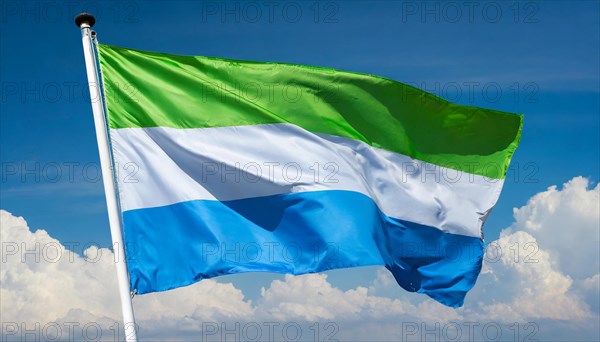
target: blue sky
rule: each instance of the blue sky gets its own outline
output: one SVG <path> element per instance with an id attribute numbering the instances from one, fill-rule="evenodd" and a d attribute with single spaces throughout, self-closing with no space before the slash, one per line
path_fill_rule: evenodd
<path id="1" fill-rule="evenodd" d="M 598 31 L 598 2 L 505 3 L 492 6 L 458 7 L 460 12 L 435 2 L 429 5 L 419 2 L 323 2 L 319 8 L 310 2 L 270 7 L 241 2 L 225 5 L 220 2 L 177 1 L 171 4 L 165 2 L 83 3 L 78 6 L 57 3 L 5 4 L 2 25 L 1 77 L 2 83 L 1 151 L 2 155 L 2 207 L 27 218 L 34 227 L 44 227 L 59 239 L 83 242 L 93 241 L 105 246 L 109 241 L 101 182 L 98 177 L 98 161 L 79 33 L 68 14 L 82 10 L 99 10 L 97 29 L 101 43 L 179 54 L 204 55 L 263 61 L 279 61 L 325 66 L 380 75 L 414 85 L 456 102 L 525 114 L 522 142 L 515 156 L 500 200 L 485 228 L 486 236 L 493 238 L 512 220 L 512 208 L 523 205 L 530 196 L 551 185 L 563 183 L 576 174 L 597 181 L 599 172 Z"/>
<path id="2" fill-rule="evenodd" d="M 279 3 L 272 11 L 263 2 L 199 2 L 191 1 L 71 2 L 21 2 L 3 1 L 0 31 L 0 79 L 2 86 L 0 140 L 2 171 L 0 207 L 16 215 L 25 217 L 32 228 L 43 228 L 60 241 L 110 246 L 110 238 L 101 182 L 98 177 L 98 158 L 79 31 L 72 22 L 72 15 L 86 9 L 96 14 L 98 36 L 101 43 L 176 54 L 205 55 L 248 60 L 288 62 L 324 66 L 379 75 L 417 86 L 455 102 L 525 114 L 522 142 L 516 153 L 501 197 L 484 228 L 487 242 L 498 239 L 500 231 L 513 223 L 513 208 L 524 206 L 531 197 L 552 185 L 561 185 L 576 176 L 587 177 L 593 186 L 598 182 L 600 170 L 599 2 L 595 1 L 497 2 L 478 3 L 472 11 L 462 2 L 452 7 L 443 2 L 382 1 L 314 2 Z M 239 275 L 224 277 L 222 281 L 232 281 L 251 298 L 259 296 L 260 287 L 281 275 Z M 375 271 L 367 269 L 350 273 L 343 271 L 331 272 L 329 281 L 343 289 L 356 287 L 365 278 L 372 277 Z"/>

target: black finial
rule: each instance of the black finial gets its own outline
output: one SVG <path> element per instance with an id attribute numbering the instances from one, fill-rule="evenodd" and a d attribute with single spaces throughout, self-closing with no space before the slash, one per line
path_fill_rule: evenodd
<path id="1" fill-rule="evenodd" d="M 86 23 L 91 27 L 93 27 L 95 23 L 95 17 L 92 15 L 88 13 L 80 13 L 75 19 L 75 24 L 79 27 L 81 27 L 82 24 Z"/>

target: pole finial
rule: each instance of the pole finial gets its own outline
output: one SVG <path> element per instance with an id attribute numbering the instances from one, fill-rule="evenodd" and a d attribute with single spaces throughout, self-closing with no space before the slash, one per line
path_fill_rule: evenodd
<path id="1" fill-rule="evenodd" d="M 93 27 L 95 23 L 95 18 L 92 14 L 88 13 L 81 13 L 75 17 L 75 23 L 80 29 L 83 24 L 88 23 L 89 27 Z"/>

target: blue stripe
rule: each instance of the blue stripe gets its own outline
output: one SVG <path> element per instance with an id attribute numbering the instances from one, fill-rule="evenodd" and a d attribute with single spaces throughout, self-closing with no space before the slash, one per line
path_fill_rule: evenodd
<path id="1" fill-rule="evenodd" d="M 473 286 L 481 269 L 484 248 L 483 241 L 478 238 L 446 233 L 438 229 L 388 217 L 383 213 L 367 195 L 349 191 L 316 191 L 278 195 L 222 202 L 206 200 L 189 201 L 167 206 L 127 211 L 123 213 L 126 248 L 131 285 L 140 294 L 166 290 L 188 285 L 200 280 L 226 274 L 257 271 L 298 274 L 312 273 L 331 269 L 371 265 L 385 265 L 404 289 L 423 293 L 448 306 L 458 307 L 462 305 L 465 295 Z"/>

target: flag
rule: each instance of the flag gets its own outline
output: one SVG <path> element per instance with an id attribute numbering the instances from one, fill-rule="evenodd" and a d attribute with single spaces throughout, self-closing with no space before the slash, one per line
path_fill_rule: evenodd
<path id="1" fill-rule="evenodd" d="M 168 290 L 220 275 L 257 271 L 299 274 L 366 265 L 385 265 L 405 290 L 423 293 L 448 306 L 460 307 L 481 270 L 484 248 L 482 225 L 498 199 L 510 161 L 521 136 L 522 116 L 498 111 L 453 104 L 408 85 L 377 76 L 295 64 L 269 63 L 147 52 L 99 44 L 98 53 L 111 147 L 118 180 L 119 197 L 131 290 L 140 294 Z"/>

